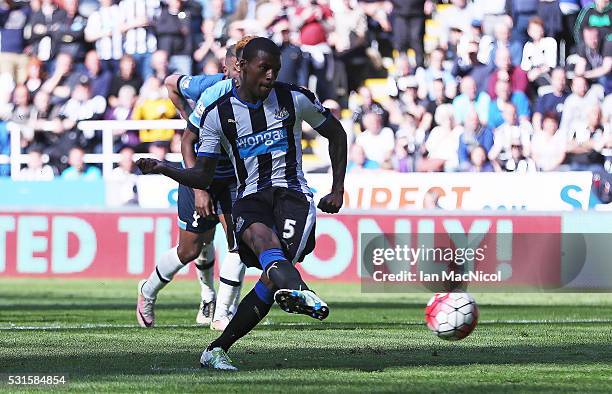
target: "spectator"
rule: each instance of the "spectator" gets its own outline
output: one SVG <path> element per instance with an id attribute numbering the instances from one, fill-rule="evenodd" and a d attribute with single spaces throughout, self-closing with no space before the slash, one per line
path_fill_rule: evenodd
<path id="1" fill-rule="evenodd" d="M 142 87 L 142 79 L 135 73 L 136 65 L 132 56 L 130 55 L 124 55 L 121 59 L 119 65 L 119 73 L 113 76 L 110 85 L 108 101 L 110 106 L 116 106 L 116 102 L 120 89 L 124 86 L 131 86 L 136 92 Z"/>
<path id="2" fill-rule="evenodd" d="M 13 104 L 11 112 L 11 118 L 10 120 L 18 124 L 25 124 L 30 117 L 30 113 L 32 109 L 30 99 L 29 91 L 25 85 L 17 85 L 14 90 L 11 101 Z"/>
<path id="3" fill-rule="evenodd" d="M 90 92 L 92 97 L 100 96 L 105 99 L 108 97 L 112 76 L 111 72 L 102 69 L 100 61 L 97 53 L 95 50 L 91 50 L 86 54 L 85 61 L 85 70 L 81 75 L 86 77 L 89 81 L 90 87 Z"/>
<path id="4" fill-rule="evenodd" d="M 50 165 L 44 164 L 42 148 L 38 147 L 32 147 L 28 153 L 27 166 L 21 170 L 15 177 L 16 180 L 25 181 L 45 181 L 54 180 L 55 174 L 53 169 Z"/>
<path id="5" fill-rule="evenodd" d="M 572 171 L 603 171 L 603 166 L 605 159 L 601 152 L 603 148 L 610 146 L 610 132 L 603 127 L 602 120 L 602 112 L 600 106 L 599 105 L 586 109 L 587 117 L 587 121 L 577 125 L 571 131 L 568 136 L 568 140 L 566 162 Z"/>
<path id="6" fill-rule="evenodd" d="M 201 28 L 204 39 L 194 53 L 193 56 L 198 65 L 198 69 L 209 58 L 218 56 L 222 48 L 221 43 L 227 41 L 230 15 L 227 15 L 224 8 L 223 0 L 211 0 L 205 10 L 206 16 Z"/>
<path id="7" fill-rule="evenodd" d="M 13 103 L 13 107 L 11 111 L 11 116 L 10 121 L 19 126 L 21 139 L 21 146 L 24 147 L 34 138 L 33 130 L 27 126 L 33 108 L 31 105 L 29 93 L 25 85 L 17 85 L 14 89 L 11 102 Z"/>
<path id="8" fill-rule="evenodd" d="M 534 82 L 536 86 L 541 86 L 548 85 L 550 81 L 549 71 L 557 66 L 557 43 L 553 37 L 544 37 L 544 21 L 539 17 L 533 17 L 529 23 L 527 32 L 531 40 L 524 45 L 522 58 L 521 67 L 527 74 L 530 82 Z"/>
<path id="9" fill-rule="evenodd" d="M 479 18 L 482 20 L 482 26 L 484 34 L 489 35 L 493 35 L 494 33 L 495 26 L 503 24 L 509 25 L 511 22 L 511 17 L 505 13 L 505 6 L 506 0 L 473 0 L 474 7 L 480 12 Z"/>
<path id="10" fill-rule="evenodd" d="M 493 167 L 487 158 L 486 149 L 478 144 L 470 153 L 470 160 L 465 172 L 492 172 L 494 171 Z"/>
<path id="11" fill-rule="evenodd" d="M 470 159 L 470 155 L 473 149 L 478 146 L 483 147 L 488 155 L 494 143 L 494 135 L 491 129 L 483 125 L 475 108 L 473 106 L 465 109 L 466 112 L 463 126 L 459 140 L 458 154 L 459 166 L 460 168 L 464 169 L 468 166 Z"/>
<path id="12" fill-rule="evenodd" d="M 504 121 L 502 114 L 505 105 L 512 104 L 515 108 L 521 121 L 528 121 L 530 114 L 529 102 L 527 97 L 523 92 L 517 91 L 511 93 L 509 82 L 505 80 L 498 80 L 495 86 L 495 90 L 497 98 L 491 101 L 489 110 L 488 123 L 491 128 L 496 128 L 501 125 Z"/>
<path id="13" fill-rule="evenodd" d="M 398 172 L 403 173 L 412 172 L 415 170 L 414 155 L 413 157 L 414 150 L 410 149 L 412 148 L 409 138 L 405 137 L 401 137 L 397 139 L 391 161 L 393 167 L 392 169 Z"/>
<path id="14" fill-rule="evenodd" d="M 314 0 L 311 2 L 303 3 L 296 8 L 296 17 L 298 22 L 301 46 L 306 62 L 309 66 L 310 73 L 315 76 L 317 81 L 316 92 L 320 100 L 335 99 L 336 95 L 333 89 L 333 55 L 332 50 L 328 43 L 327 32 L 333 28 L 333 15 L 331 10 L 324 0 Z"/>
<path id="15" fill-rule="evenodd" d="M 490 67 L 486 64 L 478 59 L 478 53 L 479 47 L 478 42 L 472 40 L 466 45 L 465 54 L 461 51 L 458 52 L 458 56 L 453 65 L 451 74 L 456 77 L 464 77 L 468 76 L 476 81 L 477 91 L 481 92 L 486 90 L 488 77 L 490 73 Z"/>
<path id="16" fill-rule="evenodd" d="M 553 171 L 557 169 L 564 160 L 566 152 L 566 137 L 562 131 L 558 127 L 558 122 L 554 114 L 545 114 L 543 118 L 542 130 L 535 133 L 531 145 L 531 155 L 537 167 L 540 171 Z"/>
<path id="17" fill-rule="evenodd" d="M 121 29 L 124 35 L 124 53 L 131 56 L 136 65 L 137 72 L 136 76 L 142 80 L 148 79 L 152 75 L 151 64 L 151 56 L 157 49 L 157 40 L 153 23 L 154 19 L 158 16 L 160 5 L 160 0 L 120 0 L 119 7 L 123 19 Z M 134 88 L 138 90 L 140 86 Z"/>
<path id="18" fill-rule="evenodd" d="M 589 91 L 587 80 L 583 77 L 577 76 L 572 81 L 572 92 L 567 98 L 564 103 L 563 111 L 560 124 L 560 128 L 566 132 L 571 129 L 574 129 L 578 124 L 587 122 L 587 115 L 585 108 L 593 107 L 598 101 L 597 95 L 593 90 Z"/>
<path id="19" fill-rule="evenodd" d="M 491 161 L 499 161 L 502 167 L 509 158 L 510 160 L 512 146 L 517 140 L 520 144 L 525 155 L 529 156 L 531 135 L 534 133 L 530 123 L 524 119 L 519 120 L 517 116 L 516 109 L 513 104 L 506 104 L 503 108 L 503 123 L 494 130 L 494 142 L 493 146 L 489 152 L 489 157 Z"/>
<path id="20" fill-rule="evenodd" d="M 62 132 L 62 123 L 59 117 L 60 107 L 51 105 L 51 96 L 46 92 L 41 89 L 34 97 L 33 103 L 34 107 L 30 114 L 28 125 L 34 132 L 34 142 L 40 144 L 41 149 L 45 149 L 56 142 L 58 134 Z"/>
<path id="21" fill-rule="evenodd" d="M 89 166 L 85 164 L 84 159 L 85 151 L 80 147 L 76 146 L 71 149 L 70 150 L 68 158 L 69 167 L 64 170 L 61 174 L 61 178 L 67 180 L 79 180 L 92 181 L 101 179 L 101 172 L 96 166 Z"/>
<path id="22" fill-rule="evenodd" d="M 433 50 L 429 58 L 429 66 L 426 68 L 419 68 L 415 75 L 419 84 L 419 97 L 434 100 L 434 80 L 441 79 L 446 87 L 445 96 L 450 97 L 454 97 L 456 92 L 456 85 L 455 80 L 450 72 L 444 69 L 443 65 L 444 57 L 444 50 L 438 48 Z"/>
<path id="23" fill-rule="evenodd" d="M 496 99 L 497 96 L 495 91 L 496 84 L 499 79 L 510 81 L 511 85 L 511 92 L 521 92 L 526 95 L 528 91 L 529 81 L 526 73 L 521 69 L 513 65 L 510 60 L 510 53 L 507 48 L 498 48 L 495 57 L 495 67 L 489 77 L 487 91 L 492 100 Z"/>
<path id="24" fill-rule="evenodd" d="M 397 104 L 400 120 L 394 123 L 400 123 L 404 118 L 406 114 L 411 116 L 418 124 L 417 129 L 423 131 L 431 129 L 433 118 L 433 113 L 427 109 L 430 103 L 425 100 L 419 100 L 417 93 L 418 84 L 414 76 L 410 76 L 399 81 L 398 82 L 400 90 L 399 100 Z"/>
<path id="25" fill-rule="evenodd" d="M 156 141 L 151 143 L 148 148 L 148 152 L 152 155 L 154 159 L 164 162 L 168 162 L 167 157 L 168 152 L 169 154 L 169 143 L 166 141 Z"/>
<path id="26" fill-rule="evenodd" d="M 50 94 L 52 98 L 50 103 L 53 105 L 62 104 L 67 101 L 70 96 L 72 90 L 78 81 L 80 76 L 72 71 L 73 65 L 71 56 L 68 54 L 61 53 L 57 55 L 54 73 L 42 85 L 41 90 Z"/>
<path id="27" fill-rule="evenodd" d="M 10 74 L 17 83 L 24 83 L 26 79 L 26 74 L 28 58 L 24 51 L 25 44 L 24 39 L 24 29 L 26 25 L 29 14 L 29 8 L 21 5 L 16 4 L 13 0 L 0 2 L 0 74 L 5 73 Z"/>
<path id="28" fill-rule="evenodd" d="M 461 129 L 456 127 L 455 128 L 452 105 L 444 104 L 437 108 L 435 114 L 435 120 L 437 124 L 432 130 L 424 145 L 424 157 L 417 164 L 417 171 L 423 172 L 440 171 L 454 171 L 458 166 L 458 148 Z"/>
<path id="29" fill-rule="evenodd" d="M 569 94 L 566 91 L 566 74 L 564 69 L 560 68 L 555 68 L 551 74 L 551 82 L 552 92 L 546 94 L 537 98 L 535 109 L 532 119 L 532 123 L 534 130 L 539 131 L 541 128 L 542 115 L 545 113 L 551 112 L 556 114 L 557 118 L 560 118 L 563 111 L 564 103 Z"/>
<path id="30" fill-rule="evenodd" d="M 528 40 L 527 31 L 529 20 L 537 14 L 539 0 L 513 0 L 506 2 L 506 13 L 511 16 L 513 21 L 512 36 L 512 40 L 518 42 L 522 47 Z"/>
<path id="31" fill-rule="evenodd" d="M 380 168 L 380 165 L 375 161 L 368 159 L 362 146 L 356 143 L 351 146 L 350 149 L 349 158 L 347 166 L 347 173 L 355 173 L 360 172 L 364 170 L 375 170 Z"/>
<path id="32" fill-rule="evenodd" d="M 132 119 L 132 112 L 137 99 L 136 90 L 130 85 L 124 85 L 119 90 L 118 96 L 114 101 L 114 105 L 105 112 L 104 119 L 109 120 L 116 120 L 123 121 Z M 113 134 L 121 146 L 129 146 L 135 148 L 140 143 L 139 136 L 139 132 L 136 130 L 114 130 Z"/>
<path id="33" fill-rule="evenodd" d="M 146 81 L 141 89 L 138 101 L 132 114 L 132 119 L 137 120 L 151 120 L 170 119 L 176 117 L 176 112 L 175 108 L 162 85 L 158 79 L 151 77 Z M 158 141 L 170 141 L 175 131 L 171 129 L 155 129 L 153 130 L 140 130 L 139 137 L 141 143 L 148 143 Z"/>
<path id="34" fill-rule="evenodd" d="M 583 41 L 583 31 L 588 27 L 596 28 L 598 32 L 598 37 L 607 37 L 612 31 L 612 5 L 610 4 L 610 0 L 594 0 L 583 8 L 578 15 L 574 29 L 574 38 L 577 45 L 580 45 Z"/>
<path id="35" fill-rule="evenodd" d="M 77 143 L 82 146 L 87 146 L 93 149 L 100 149 L 99 144 L 101 144 L 101 137 L 100 133 L 88 134 L 77 131 L 76 127 L 78 122 L 84 120 L 98 120 L 102 118 L 106 110 L 106 100 L 101 96 L 92 97 L 90 81 L 85 76 L 81 76 L 79 81 L 73 90 L 70 98 L 62 107 L 58 116 L 62 122 L 62 127 L 64 134 L 65 141 L 63 145 Z M 58 145 L 58 149 L 66 148 Z"/>
<path id="36" fill-rule="evenodd" d="M 504 168 L 500 167 L 497 161 L 492 162 L 495 168 L 496 166 L 496 171 L 500 171 L 520 173 L 532 173 L 537 171 L 535 163 L 531 158 L 525 156 L 520 140 L 513 141 L 511 146 L 510 157 L 505 163 L 503 167 Z"/>
<path id="37" fill-rule="evenodd" d="M 24 32 L 24 36 L 28 42 L 29 51 L 28 52 L 44 62 L 52 60 L 57 54 L 53 51 L 52 32 L 58 29 L 61 19 L 62 14 L 52 0 L 42 0 L 40 9 L 32 13 L 28 21 L 28 25 Z M 51 69 L 54 67 L 51 64 Z"/>
<path id="38" fill-rule="evenodd" d="M 612 39 L 605 37 L 601 39 L 596 28 L 592 27 L 586 27 L 583 31 L 584 42 L 578 46 L 578 54 L 580 57 L 575 67 L 575 74 L 583 76 L 593 83 L 600 83 L 604 88 L 606 94 L 612 92 Z"/>
<path id="39" fill-rule="evenodd" d="M 29 62 L 27 68 L 27 76 L 25 81 L 25 85 L 32 96 L 34 96 L 42 86 L 44 80 L 46 80 L 46 75 L 43 69 L 43 64 L 38 58 L 34 57 L 30 57 Z"/>
<path id="40" fill-rule="evenodd" d="M 480 120 L 484 124 L 486 124 L 488 120 L 489 109 L 491 100 L 489 96 L 486 92 L 478 92 L 476 82 L 471 76 L 466 76 L 461 80 L 460 87 L 461 94 L 455 97 L 452 103 L 454 108 L 454 112 L 455 120 L 460 124 L 464 122 L 469 109 L 473 107 L 476 111 Z"/>
<path id="41" fill-rule="evenodd" d="M 274 27 L 276 34 L 280 36 L 281 43 L 279 46 L 281 50 L 281 62 L 282 66 L 277 78 L 277 81 L 295 84 L 302 86 L 307 86 L 308 82 L 308 73 L 307 64 L 305 63 L 303 54 L 301 50 L 298 46 L 292 44 L 290 38 L 290 27 L 287 20 L 284 20 L 277 23 Z"/>
<path id="42" fill-rule="evenodd" d="M 330 34 L 329 40 L 336 53 L 336 58 L 342 65 L 346 76 L 347 86 L 345 86 L 346 92 L 356 91 L 367 77 L 367 66 L 369 59 L 366 51 L 369 45 L 367 36 L 368 32 L 367 17 L 364 11 L 357 1 L 349 0 L 335 2 L 331 2 L 334 18 L 334 29 Z M 340 98 L 345 94 L 339 94 Z"/>
<path id="43" fill-rule="evenodd" d="M 168 54 L 165 50 L 156 50 L 152 55 L 151 60 L 152 76 L 162 81 L 169 75 L 169 71 Z"/>
<path id="44" fill-rule="evenodd" d="M 559 38 L 565 43 L 565 54 L 571 54 L 575 52 L 576 43 L 574 37 L 574 30 L 579 12 L 581 11 L 581 0 L 559 0 L 558 5 L 561 13 L 562 23 L 562 30 L 560 33 Z"/>
<path id="45" fill-rule="evenodd" d="M 428 210 L 438 209 L 442 208 L 439 203 L 440 196 L 440 192 L 435 188 L 433 188 L 425 193 L 423 200 L 423 209 Z"/>
<path id="46" fill-rule="evenodd" d="M 437 124 L 435 120 L 435 113 L 437 109 L 440 105 L 452 103 L 452 100 L 446 96 L 445 91 L 444 81 L 441 79 L 437 79 L 433 81 L 432 88 L 434 99 L 432 100 L 427 99 L 423 100 L 423 102 L 426 108 L 427 112 L 431 114 L 433 118 L 432 127 L 435 127 Z"/>
<path id="47" fill-rule="evenodd" d="M 85 28 L 87 24 L 87 18 L 79 13 L 79 0 L 63 0 L 63 8 L 60 12 L 58 18 L 57 30 L 53 31 L 52 36 L 54 53 L 67 53 L 72 56 L 74 62 L 79 63 L 83 61 L 86 51 L 85 32 Z"/>
<path id="48" fill-rule="evenodd" d="M 452 27 L 457 27 L 464 31 L 469 31 L 470 27 L 471 21 L 477 19 L 479 11 L 476 8 L 472 2 L 465 0 L 451 0 L 451 3 L 440 18 L 441 29 L 440 32 L 440 44 L 443 45 L 449 41 L 449 35 Z"/>
<path id="49" fill-rule="evenodd" d="M 490 40 L 487 46 L 487 40 L 482 40 L 479 52 L 479 56 L 481 60 L 488 59 L 487 64 L 496 62 L 497 54 L 498 50 L 503 48 L 509 51 L 509 58 L 513 66 L 520 66 L 523 50 L 523 44 L 515 41 L 511 41 L 511 27 L 505 23 L 501 23 L 495 27 L 495 40 Z"/>
<path id="50" fill-rule="evenodd" d="M 189 11 L 185 8 L 182 0 L 167 0 L 167 6 L 162 8 L 159 18 L 155 21 L 155 25 L 157 36 L 157 47 L 167 53 L 169 58 L 169 66 L 171 71 L 180 74 L 190 75 L 192 72 L 192 60 L 191 55 L 193 51 L 193 44 L 191 34 L 191 16 Z"/>
<path id="51" fill-rule="evenodd" d="M 426 16 L 425 13 L 425 0 L 393 0 L 393 11 L 392 16 L 394 48 L 401 53 L 405 53 L 411 47 L 415 53 L 416 66 L 421 68 L 424 64 L 424 45 L 425 23 Z"/>
<path id="52" fill-rule="evenodd" d="M 378 113 L 372 112 L 367 112 L 363 117 L 364 131 L 356 138 L 356 143 L 362 147 L 367 157 L 381 165 L 389 158 L 395 146 L 395 140 L 393 131 L 387 127 L 383 127 L 382 118 Z"/>
<path id="53" fill-rule="evenodd" d="M 104 69 L 116 73 L 118 69 L 118 64 L 123 52 L 123 43 L 121 27 L 123 22 L 123 18 L 119 6 L 113 4 L 113 0 L 100 0 L 100 8 L 90 15 L 85 29 L 85 38 L 87 42 L 91 42 L 95 44 L 95 48 L 102 63 Z"/>
<path id="54" fill-rule="evenodd" d="M 564 0 L 539 0 L 538 7 L 537 16 L 543 20 L 544 36 L 553 38 L 560 41 L 563 30 L 563 15 L 560 8 L 560 3 Z"/>
<path id="55" fill-rule="evenodd" d="M 389 125 L 389 112 L 379 102 L 374 99 L 371 91 L 367 86 L 362 86 L 358 91 L 358 95 L 361 101 L 360 105 L 353 109 L 353 117 L 354 121 L 360 123 L 361 128 L 363 131 L 364 127 L 362 123 L 362 118 L 365 113 L 370 112 L 374 112 L 380 115 L 382 119 L 383 126 L 388 127 Z"/>
<path id="56" fill-rule="evenodd" d="M 118 167 L 113 169 L 110 176 L 110 180 L 113 181 L 114 193 L 113 192 L 114 205 L 136 205 L 138 202 L 136 182 L 138 172 L 139 172 L 134 162 L 134 149 L 129 146 L 124 146 L 119 150 L 120 157 Z"/>

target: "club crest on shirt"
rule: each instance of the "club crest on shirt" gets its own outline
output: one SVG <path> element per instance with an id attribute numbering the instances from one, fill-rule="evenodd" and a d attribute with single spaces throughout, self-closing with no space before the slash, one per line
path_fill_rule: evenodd
<path id="1" fill-rule="evenodd" d="M 239 232 L 242 227 L 244 223 L 244 219 L 240 216 L 236 219 L 235 227 L 235 231 L 238 232 Z"/>
<path id="2" fill-rule="evenodd" d="M 275 111 L 274 118 L 277 120 L 281 121 L 287 119 L 289 116 L 289 112 L 285 107 L 281 107 Z"/>
<path id="3" fill-rule="evenodd" d="M 196 111 L 197 116 L 201 117 L 203 115 L 205 108 L 203 103 L 202 102 L 198 102 L 196 106 L 195 113 Z"/>
<path id="4" fill-rule="evenodd" d="M 191 76 L 184 78 L 181 82 L 181 88 L 183 89 L 187 89 L 189 86 L 192 79 L 192 77 Z"/>
<path id="5" fill-rule="evenodd" d="M 317 97 L 314 101 L 314 105 L 317 111 L 321 113 L 324 113 L 325 111 L 325 109 Z"/>

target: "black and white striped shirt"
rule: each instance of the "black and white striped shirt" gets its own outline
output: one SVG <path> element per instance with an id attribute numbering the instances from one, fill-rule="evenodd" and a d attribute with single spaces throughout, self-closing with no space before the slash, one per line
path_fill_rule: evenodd
<path id="1" fill-rule="evenodd" d="M 239 185 L 238 190 L 238 198 L 272 187 L 283 187 L 298 191 L 308 195 L 312 195 L 302 171 L 301 125 L 304 120 L 314 128 L 319 126 L 326 120 L 330 113 L 309 90 L 293 85 L 276 82 L 272 90 L 266 99 L 255 104 L 244 102 L 238 97 L 236 88 L 224 95 L 206 109 L 200 124 L 200 144 L 197 156 L 206 156 L 219 157 L 222 145 L 234 166 Z"/>
<path id="2" fill-rule="evenodd" d="M 125 32 L 124 41 L 124 52 L 131 55 L 150 53 L 154 52 L 157 48 L 157 42 L 153 26 L 129 29 Z M 145 18 L 150 22 L 159 14 L 160 4 L 160 0 L 123 0 L 118 4 L 121 12 L 124 23 L 128 23 Z"/>

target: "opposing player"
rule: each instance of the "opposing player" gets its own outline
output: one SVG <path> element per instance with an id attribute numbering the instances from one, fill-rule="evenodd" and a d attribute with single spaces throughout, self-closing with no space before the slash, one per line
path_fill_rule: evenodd
<path id="1" fill-rule="evenodd" d="M 280 50 L 270 39 L 259 37 L 252 40 L 245 46 L 240 63 L 241 84 L 207 108 L 200 124 L 192 126 L 200 128 L 200 146 L 195 167 L 187 169 L 173 168 L 153 159 L 140 159 L 137 163 L 144 173 L 160 173 L 190 187 L 205 188 L 211 183 L 222 146 L 228 152 L 238 179 L 238 196 L 232 212 L 241 259 L 246 265 L 261 268 L 263 273 L 253 290 L 242 300 L 235 315 L 223 333 L 204 350 L 200 360 L 202 366 L 218 369 L 236 370 L 226 353 L 235 342 L 254 328 L 267 314 L 275 300 L 286 312 L 304 314 L 323 320 L 328 316 L 329 308 L 304 282 L 294 265 L 314 249 L 314 234 L 316 209 L 302 170 L 301 155 L 301 121 L 306 121 L 328 140 L 333 173 L 332 192 L 321 199 L 318 206 L 323 212 L 337 213 L 342 205 L 347 156 L 346 135 L 339 122 L 320 103 L 312 92 L 296 86 L 275 82 L 280 66 Z"/>
<path id="2" fill-rule="evenodd" d="M 228 247 L 230 251 L 235 249 L 232 224 L 229 219 L 233 202 L 235 198 L 236 182 L 232 164 L 227 159 L 217 167 L 214 180 L 208 191 L 193 189 L 179 184 L 178 212 L 179 216 L 179 245 L 164 254 L 147 280 L 140 281 L 137 309 L 137 319 L 141 326 L 150 327 L 154 325 L 154 305 L 158 293 L 184 265 L 195 259 L 201 286 L 201 302 L 196 319 L 197 324 L 210 325 L 212 329 L 224 330 L 231 317 L 230 309 L 237 304 L 245 268 L 236 253 L 228 253 L 221 268 L 219 293 L 215 301 L 213 271 L 215 251 L 212 243 L 217 223 L 221 222 L 227 235 Z M 210 104 L 232 88 L 232 78 L 238 78 L 236 63 L 236 48 L 241 49 L 249 40 L 245 40 L 237 45 L 228 48 L 224 68 L 224 74 L 193 76 L 170 75 L 165 82 L 169 92 L 169 96 L 183 118 L 188 119 L 187 107 L 193 112 L 196 102 L 201 98 L 200 105 Z M 195 148 L 199 135 L 186 131 L 182 135 L 181 148 L 185 167 L 191 167 L 195 162 Z"/>

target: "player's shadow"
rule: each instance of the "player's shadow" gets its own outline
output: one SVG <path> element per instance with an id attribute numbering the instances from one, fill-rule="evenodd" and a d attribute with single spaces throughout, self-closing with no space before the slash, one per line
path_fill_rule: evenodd
<path id="1" fill-rule="evenodd" d="M 238 345 L 230 354 L 241 371 L 284 369 L 295 369 L 310 370 L 317 369 L 379 371 L 396 367 L 449 366 L 473 365 L 553 364 L 612 363 L 612 343 L 592 343 L 587 344 L 553 345 L 510 345 L 484 346 L 480 345 L 442 346 L 431 345 L 386 347 L 373 344 L 357 347 L 328 347 L 316 348 L 312 347 L 264 348 L 259 347 L 254 351 Z M 61 355 L 54 352 L 16 355 L 7 357 L 0 357 L 0 373 L 18 372 L 63 373 L 80 376 L 129 374 L 133 375 L 175 373 L 197 367 L 200 354 L 192 350 L 170 349 L 166 351 L 121 351 L 89 349 L 85 352 Z M 203 369 L 202 373 L 211 373 Z"/>
<path id="2" fill-rule="evenodd" d="M 1 311 L 8 311 L 12 310 L 17 311 L 47 311 L 60 310 L 64 312 L 67 310 L 89 310 L 93 311 L 106 310 L 133 310 L 135 307 L 135 303 L 128 303 L 121 299 L 122 302 L 90 303 L 85 302 L 81 303 L 74 302 L 58 303 L 15 304 L 1 305 Z M 162 302 L 164 303 L 157 308 L 161 310 L 166 309 L 183 309 L 192 310 L 196 309 L 199 302 L 195 301 L 191 303 L 179 302 Z"/>

